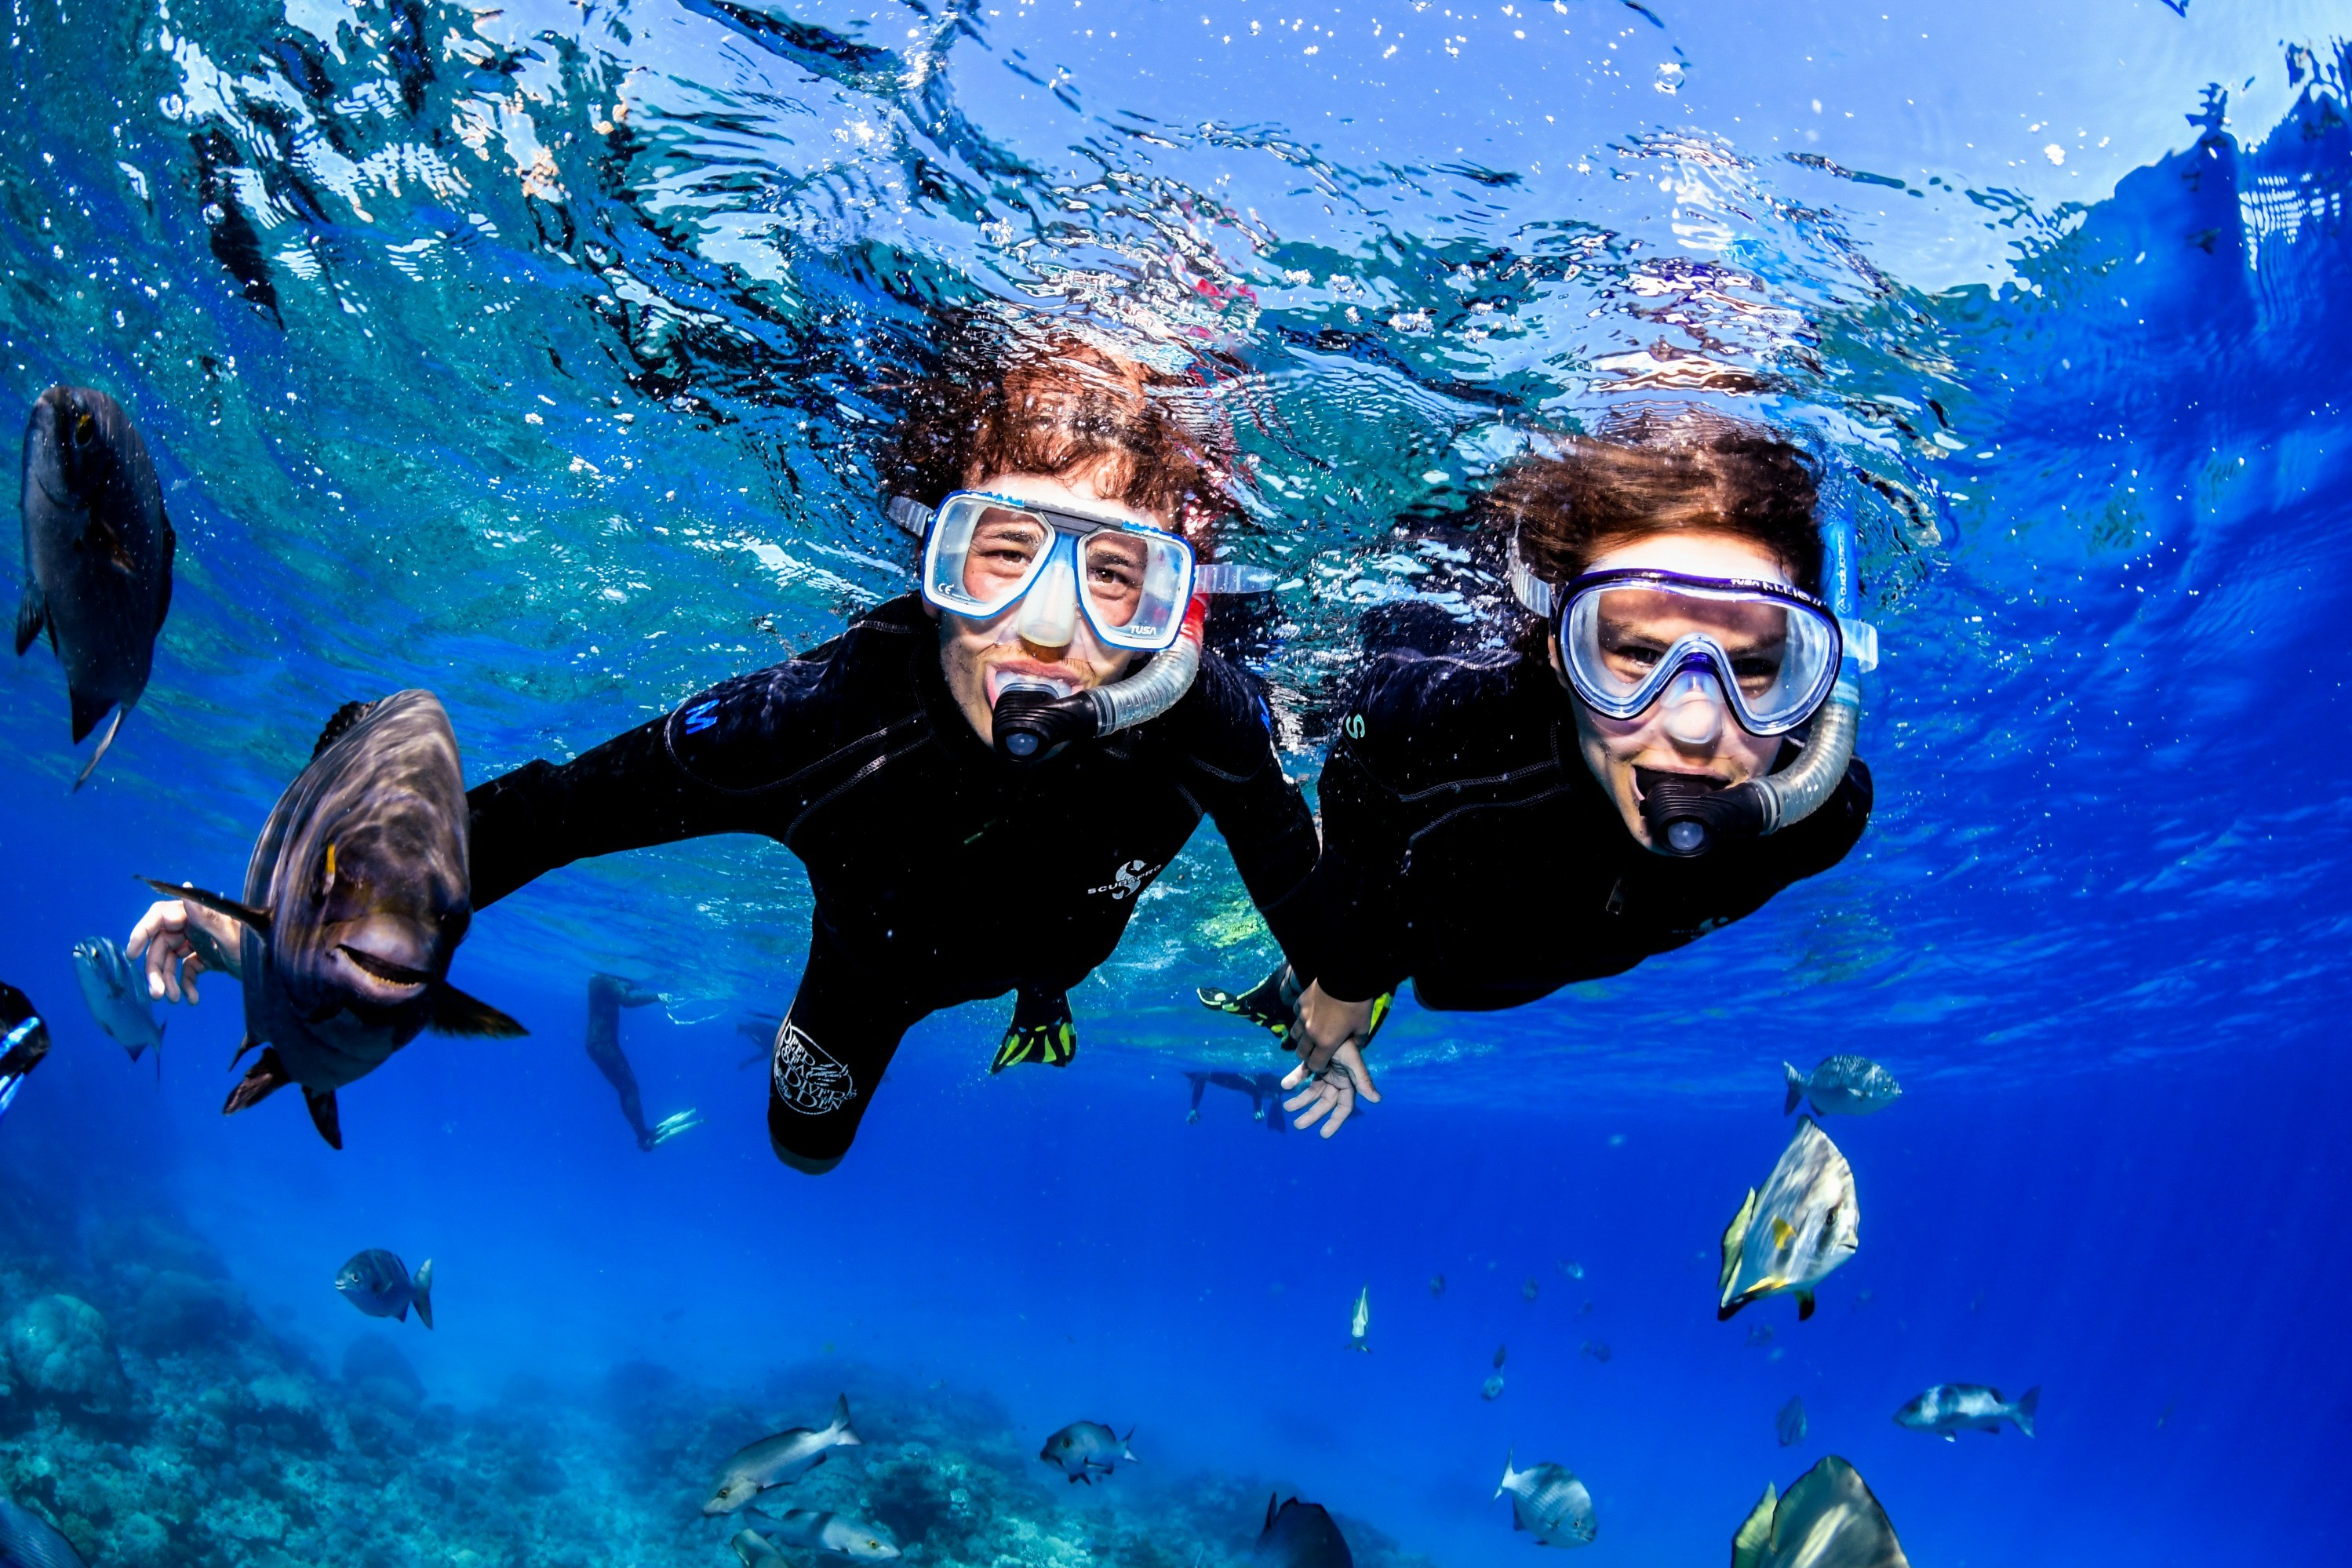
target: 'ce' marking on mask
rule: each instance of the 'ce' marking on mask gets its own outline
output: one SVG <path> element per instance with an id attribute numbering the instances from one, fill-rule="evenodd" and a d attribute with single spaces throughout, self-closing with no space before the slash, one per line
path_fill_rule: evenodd
<path id="1" fill-rule="evenodd" d="M 1088 889 L 1089 895 L 1108 893 L 1116 901 L 1122 901 L 1133 896 L 1140 891 L 1157 872 L 1143 860 L 1134 860 L 1117 869 L 1110 883 Z"/>

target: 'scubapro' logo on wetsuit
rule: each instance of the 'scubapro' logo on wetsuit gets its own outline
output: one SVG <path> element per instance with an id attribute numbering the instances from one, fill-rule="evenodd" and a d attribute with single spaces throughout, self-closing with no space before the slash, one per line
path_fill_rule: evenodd
<path id="1" fill-rule="evenodd" d="M 1115 871 L 1111 882 L 1087 890 L 1089 895 L 1108 894 L 1116 903 L 1135 896 L 1157 873 L 1158 869 L 1140 859 L 1130 861 Z"/>
<path id="2" fill-rule="evenodd" d="M 847 1068 L 816 1044 L 806 1033 L 787 1019 L 781 1028 L 774 1045 L 772 1064 L 772 1085 L 776 1097 L 791 1109 L 803 1114 L 823 1115 L 837 1110 L 856 1093 L 854 1079 Z"/>

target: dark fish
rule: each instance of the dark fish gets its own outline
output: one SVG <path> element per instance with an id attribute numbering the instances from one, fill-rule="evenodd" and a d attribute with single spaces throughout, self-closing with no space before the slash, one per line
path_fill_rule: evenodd
<path id="1" fill-rule="evenodd" d="M 0 1568 L 88 1568 L 87 1564 L 63 1535 L 38 1516 L 9 1500 L 0 1498 Z"/>
<path id="2" fill-rule="evenodd" d="M 1266 1568 L 1353 1568 L 1351 1552 L 1326 1508 L 1292 1498 L 1277 1506 L 1270 1493 L 1265 1526 L 1253 1549 L 1253 1557 Z"/>
<path id="3" fill-rule="evenodd" d="M 79 942 L 72 951 L 85 1003 L 100 1030 L 126 1049 L 134 1062 L 151 1047 L 159 1052 L 164 1026 L 157 1023 L 143 974 L 110 938 L 101 936 Z"/>
<path id="4" fill-rule="evenodd" d="M 1061 1469 L 1074 1485 L 1082 1481 L 1090 1485 L 1093 1473 L 1112 1474 L 1117 1461 L 1139 1462 L 1128 1448 L 1133 1434 L 1132 1427 L 1125 1437 L 1118 1437 L 1108 1425 L 1089 1421 L 1078 1421 L 1061 1429 L 1049 1437 L 1039 1454 L 1042 1460 Z"/>
<path id="5" fill-rule="evenodd" d="M 1588 1341 L 1581 1344 L 1580 1353 L 1604 1364 L 1612 1359 L 1613 1352 L 1606 1342 Z"/>
<path id="6" fill-rule="evenodd" d="M 1820 1461 L 1778 1499 L 1770 1486 L 1732 1539 L 1732 1568 L 1910 1568 L 1885 1511 L 1851 1465 L 1833 1455 Z"/>
<path id="7" fill-rule="evenodd" d="M 1775 1421 L 1776 1434 L 1780 1447 L 1792 1447 L 1803 1439 L 1808 1429 L 1808 1421 L 1801 1396 L 1793 1396 L 1778 1413 Z"/>
<path id="8" fill-rule="evenodd" d="M 702 1507 L 708 1516 L 738 1511 L 763 1490 L 790 1483 L 824 1460 L 833 1447 L 862 1446 L 863 1438 L 853 1429 L 845 1395 L 838 1396 L 831 1421 L 824 1429 L 791 1428 L 747 1446 L 733 1454 L 722 1468 L 711 1496 Z"/>
<path id="9" fill-rule="evenodd" d="M 334 1287 L 367 1316 L 404 1321 L 413 1304 L 424 1327 L 434 1328 L 430 1298 L 432 1260 L 427 1259 L 412 1278 L 399 1256 L 386 1249 L 373 1248 L 356 1254 L 338 1271 Z"/>
<path id="10" fill-rule="evenodd" d="M 1492 1359 L 1492 1366 L 1498 1371 L 1506 1364 L 1507 1347 L 1504 1344 L 1498 1344 Z"/>
<path id="11" fill-rule="evenodd" d="M 239 1052 L 265 1044 L 257 1063 L 228 1096 L 223 1113 L 243 1110 L 290 1082 L 300 1085 L 316 1127 L 331 1146 L 341 1147 L 335 1092 L 373 1071 L 426 1028 L 447 1034 L 510 1037 L 527 1032 L 514 1019 L 449 985 L 446 974 L 470 922 L 467 805 L 456 742 L 441 704 L 429 693 L 413 690 L 339 710 L 321 735 L 310 763 L 280 797 L 252 852 L 241 904 L 215 894 L 150 881 L 165 896 L 190 900 L 244 924 L 240 961 L 247 1034 Z"/>
<path id="12" fill-rule="evenodd" d="M 1441 1299 L 1445 1292 L 1446 1283 L 1444 1276 L 1441 1273 L 1433 1277 L 1428 1287 L 1433 1299 Z"/>
<path id="13" fill-rule="evenodd" d="M 1895 1422 L 1910 1429 L 1937 1433 L 1951 1442 L 1961 1430 L 1979 1430 L 1997 1435 L 2004 1418 L 2011 1422 L 2028 1437 L 2033 1437 L 2040 1386 L 2031 1388 L 2014 1403 L 2005 1401 L 1998 1390 L 1988 1386 L 1961 1384 L 1948 1384 L 1933 1386 L 1908 1402 L 1895 1414 Z"/>
<path id="14" fill-rule="evenodd" d="M 1521 1293 L 1524 1300 L 1529 1302 L 1535 1301 L 1538 1298 L 1539 1287 L 1538 1281 L 1531 1275 L 1523 1285 Z"/>
<path id="15" fill-rule="evenodd" d="M 11 984 L 0 981 L 0 1114 L 5 1114 L 26 1078 L 49 1052 L 51 1042 L 47 1027 L 25 994 Z"/>
<path id="16" fill-rule="evenodd" d="M 73 786 L 78 789 L 105 754 L 150 679 L 154 642 L 169 611 L 175 538 L 144 442 L 122 409 L 101 392 L 59 385 L 47 389 L 35 404 L 26 433 L 21 491 L 26 580 L 16 624 L 15 650 L 21 656 L 45 629 L 66 674 L 73 741 L 78 746 L 111 707 L 115 719 Z"/>

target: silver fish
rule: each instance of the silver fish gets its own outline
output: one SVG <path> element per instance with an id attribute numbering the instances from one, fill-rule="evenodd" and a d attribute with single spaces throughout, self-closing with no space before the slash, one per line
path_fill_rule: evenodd
<path id="1" fill-rule="evenodd" d="M 1732 1568 L 1910 1568 L 1885 1512 L 1847 1461 L 1832 1455 L 1821 1460 L 1779 1498 L 1768 1483 L 1762 1498 L 1735 1535 L 1732 1544 Z"/>
<path id="2" fill-rule="evenodd" d="M 739 1449 L 722 1467 L 711 1497 L 702 1507 L 707 1515 L 724 1514 L 741 1508 L 761 1491 L 791 1483 L 826 1458 L 832 1448 L 862 1445 L 863 1439 L 852 1427 L 845 1395 L 838 1396 L 831 1422 L 822 1429 L 793 1427 Z"/>
<path id="3" fill-rule="evenodd" d="M 334 1281 L 336 1290 L 366 1315 L 404 1322 L 412 1305 L 425 1329 L 434 1328 L 430 1293 L 433 1262 L 428 1257 L 412 1278 L 401 1258 L 385 1249 L 370 1249 L 354 1255 L 339 1271 Z"/>
<path id="4" fill-rule="evenodd" d="M 52 1043 L 47 1027 L 26 994 L 9 983 L 0 982 L 0 1114 L 5 1114 L 28 1074 L 47 1057 Z"/>
<path id="5" fill-rule="evenodd" d="M 1514 1530 L 1533 1533 L 1540 1544 L 1567 1548 L 1591 1544 L 1598 1532 L 1592 1500 L 1584 1484 L 1562 1466 L 1549 1462 L 1536 1464 L 1522 1471 L 1514 1469 L 1507 1455 L 1505 1472 L 1495 1496 L 1512 1495 Z"/>
<path id="6" fill-rule="evenodd" d="M 1303 1502 L 1294 1497 L 1276 1507 L 1274 1495 L 1270 1494 L 1265 1526 L 1253 1549 L 1253 1557 L 1265 1568 L 1353 1568 L 1351 1551 L 1327 1510 L 1319 1504 Z"/>
<path id="7" fill-rule="evenodd" d="M 873 1526 L 835 1512 L 795 1508 L 772 1518 L 754 1511 L 747 1519 L 773 1546 L 795 1546 L 859 1562 L 886 1562 L 898 1558 L 902 1552 Z"/>
<path id="8" fill-rule="evenodd" d="M 1129 1448 L 1134 1428 L 1122 1438 L 1108 1426 L 1097 1422 L 1079 1420 L 1050 1436 L 1040 1453 L 1040 1459 L 1061 1469 L 1072 1483 L 1090 1483 L 1096 1471 L 1107 1476 L 1114 1472 L 1116 1461 L 1139 1462 Z"/>
<path id="9" fill-rule="evenodd" d="M 1801 1320 L 1811 1318 L 1816 1306 L 1811 1287 L 1851 1257 L 1858 1247 L 1858 1208 L 1851 1166 L 1811 1117 L 1805 1117 L 1770 1174 L 1760 1197 L 1753 1187 L 1723 1236 L 1718 1320 L 1727 1320 L 1748 1303 L 1767 1295 L 1794 1291 Z"/>
<path id="10" fill-rule="evenodd" d="M 9 1500 L 0 1498 L 0 1568 L 87 1568 L 87 1564 L 63 1535 L 37 1515 Z"/>
<path id="11" fill-rule="evenodd" d="M 1490 1402 L 1499 1397 L 1506 1385 L 1506 1381 L 1501 1374 L 1497 1373 L 1489 1376 L 1482 1385 L 1481 1393 L 1482 1399 Z"/>
<path id="12" fill-rule="evenodd" d="M 238 1052 L 264 1044 L 256 1064 L 228 1095 L 225 1114 L 247 1108 L 289 1082 L 301 1086 L 313 1123 L 331 1146 L 341 1147 L 335 1091 L 372 1071 L 423 1030 L 509 1038 L 527 1032 L 511 1018 L 447 984 L 446 972 L 470 922 L 467 804 L 456 740 L 440 703 L 428 692 L 413 690 L 339 710 L 321 735 L 310 764 L 281 795 L 252 852 L 241 904 L 213 893 L 149 881 L 164 896 L 189 900 L 243 923 L 240 976 L 247 1035 Z"/>
<path id="13" fill-rule="evenodd" d="M 79 942 L 72 950 L 85 1005 L 102 1031 L 125 1048 L 134 1062 L 150 1048 L 159 1051 L 164 1027 L 157 1022 L 143 973 L 131 963 L 112 939 L 101 936 Z"/>
<path id="14" fill-rule="evenodd" d="M 2006 1402 L 1997 1389 L 1975 1385 L 1948 1384 L 1933 1386 L 1908 1402 L 1895 1414 L 1895 1422 L 1910 1429 L 1936 1433 L 1951 1442 L 1961 1430 L 1979 1430 L 1996 1435 L 2005 1418 L 2028 1437 L 2033 1437 L 2040 1386 L 2032 1387 L 2015 1402 Z"/>
<path id="15" fill-rule="evenodd" d="M 753 1530 L 748 1528 L 739 1531 L 730 1542 L 744 1568 L 790 1568 L 790 1562 L 763 1537 Z"/>
<path id="16" fill-rule="evenodd" d="M 1802 1440 L 1808 1431 L 1808 1420 L 1801 1396 L 1794 1396 L 1780 1410 L 1775 1419 L 1775 1430 L 1780 1447 L 1793 1446 Z"/>
<path id="17" fill-rule="evenodd" d="M 1361 1289 L 1352 1310 L 1349 1331 L 1349 1348 L 1369 1353 L 1368 1331 L 1370 1315 L 1369 1301 L 1369 1285 Z"/>
<path id="18" fill-rule="evenodd" d="M 1786 1090 L 1784 1115 L 1793 1111 L 1809 1097 L 1817 1114 L 1868 1114 L 1885 1108 L 1902 1096 L 1902 1089 L 1886 1069 L 1870 1059 L 1852 1054 L 1834 1054 L 1821 1061 L 1809 1077 L 1784 1061 Z"/>
<path id="19" fill-rule="evenodd" d="M 107 752 L 151 677 L 153 646 L 170 607 L 175 538 L 149 454 L 138 431 L 114 400 L 94 390 L 57 385 L 45 392 L 34 406 L 25 437 L 22 486 L 23 537 L 26 580 L 15 628 L 15 648 L 20 657 L 45 629 L 66 674 L 74 744 L 79 745 L 112 707 L 115 719 L 73 786 L 78 789 Z"/>

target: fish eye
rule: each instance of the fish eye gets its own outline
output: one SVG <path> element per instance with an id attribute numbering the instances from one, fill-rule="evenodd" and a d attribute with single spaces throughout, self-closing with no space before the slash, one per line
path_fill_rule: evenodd
<path id="1" fill-rule="evenodd" d="M 95 418 L 89 412 L 84 410 L 78 413 L 73 427 L 73 437 L 79 443 L 85 443 L 91 439 L 95 431 Z"/>

